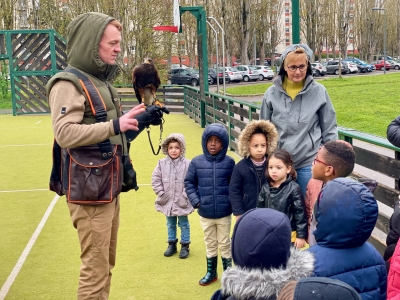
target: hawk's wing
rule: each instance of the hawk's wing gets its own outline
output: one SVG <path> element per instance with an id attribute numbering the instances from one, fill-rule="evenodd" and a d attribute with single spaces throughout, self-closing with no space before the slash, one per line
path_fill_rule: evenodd
<path id="1" fill-rule="evenodd" d="M 133 88 L 135 92 L 136 97 L 140 105 L 142 102 L 142 98 L 144 94 L 144 92 L 142 88 L 138 85 L 138 82 L 141 71 L 140 72 L 141 64 L 140 66 L 136 66 L 133 70 L 132 74 L 132 78 Z"/>

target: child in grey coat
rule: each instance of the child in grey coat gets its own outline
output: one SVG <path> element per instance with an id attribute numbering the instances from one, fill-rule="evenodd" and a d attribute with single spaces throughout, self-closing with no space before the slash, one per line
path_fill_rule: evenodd
<path id="1" fill-rule="evenodd" d="M 186 147 L 184 138 L 182 134 L 172 133 L 162 143 L 162 150 L 167 156 L 159 161 L 152 175 L 152 187 L 157 196 L 155 203 L 156 210 L 162 213 L 166 216 L 167 222 L 168 242 L 169 244 L 167 249 L 164 253 L 164 256 L 169 257 L 178 252 L 176 245 L 178 241 L 176 235 L 177 227 L 176 229 L 177 221 L 181 231 L 181 250 L 179 256 L 181 258 L 187 258 L 189 254 L 190 234 L 190 227 L 188 215 L 194 210 L 188 198 L 184 189 L 184 181 L 190 162 L 184 155 Z"/>

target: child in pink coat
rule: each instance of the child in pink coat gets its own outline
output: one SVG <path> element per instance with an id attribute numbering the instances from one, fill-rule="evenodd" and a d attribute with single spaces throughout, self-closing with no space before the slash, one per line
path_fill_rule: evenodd
<path id="1" fill-rule="evenodd" d="M 157 196 L 155 204 L 156 210 L 163 213 L 167 218 L 168 247 L 163 256 L 169 257 L 177 253 L 177 244 L 178 240 L 176 236 L 177 227 L 176 229 L 177 221 L 181 231 L 181 249 L 179 257 L 183 259 L 188 257 L 189 253 L 190 235 L 190 226 L 188 216 L 194 209 L 187 197 L 184 187 L 184 181 L 190 162 L 184 155 L 186 147 L 184 138 L 182 134 L 172 133 L 162 143 L 162 150 L 167 156 L 159 161 L 152 175 L 152 187 Z"/>

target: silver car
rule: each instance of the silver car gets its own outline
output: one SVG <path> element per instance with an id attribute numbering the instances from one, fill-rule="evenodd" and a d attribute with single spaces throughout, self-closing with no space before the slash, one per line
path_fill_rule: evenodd
<path id="1" fill-rule="evenodd" d="M 259 75 L 258 72 L 254 66 L 242 65 L 236 67 L 241 73 L 244 81 L 247 82 L 251 80 L 255 81 L 257 80 Z"/>
<path id="2" fill-rule="evenodd" d="M 258 78 L 261 82 L 262 81 L 266 78 L 266 79 L 271 80 L 274 78 L 274 73 L 272 69 L 270 67 L 266 66 L 256 66 L 255 68 L 257 69 L 258 73 Z"/>
<path id="3" fill-rule="evenodd" d="M 230 82 L 239 82 L 243 79 L 242 74 L 236 67 L 225 67 L 225 71 L 228 75 L 230 80 Z"/>

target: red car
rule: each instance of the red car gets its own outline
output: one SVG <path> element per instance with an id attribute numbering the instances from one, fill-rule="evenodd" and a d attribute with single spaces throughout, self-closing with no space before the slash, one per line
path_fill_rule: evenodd
<path id="1" fill-rule="evenodd" d="M 382 70 L 382 72 L 385 68 L 384 67 L 384 60 L 378 60 L 371 63 L 371 64 L 375 66 L 376 70 Z M 386 68 L 387 72 L 389 69 L 390 71 L 391 65 L 387 60 L 386 63 Z"/>

